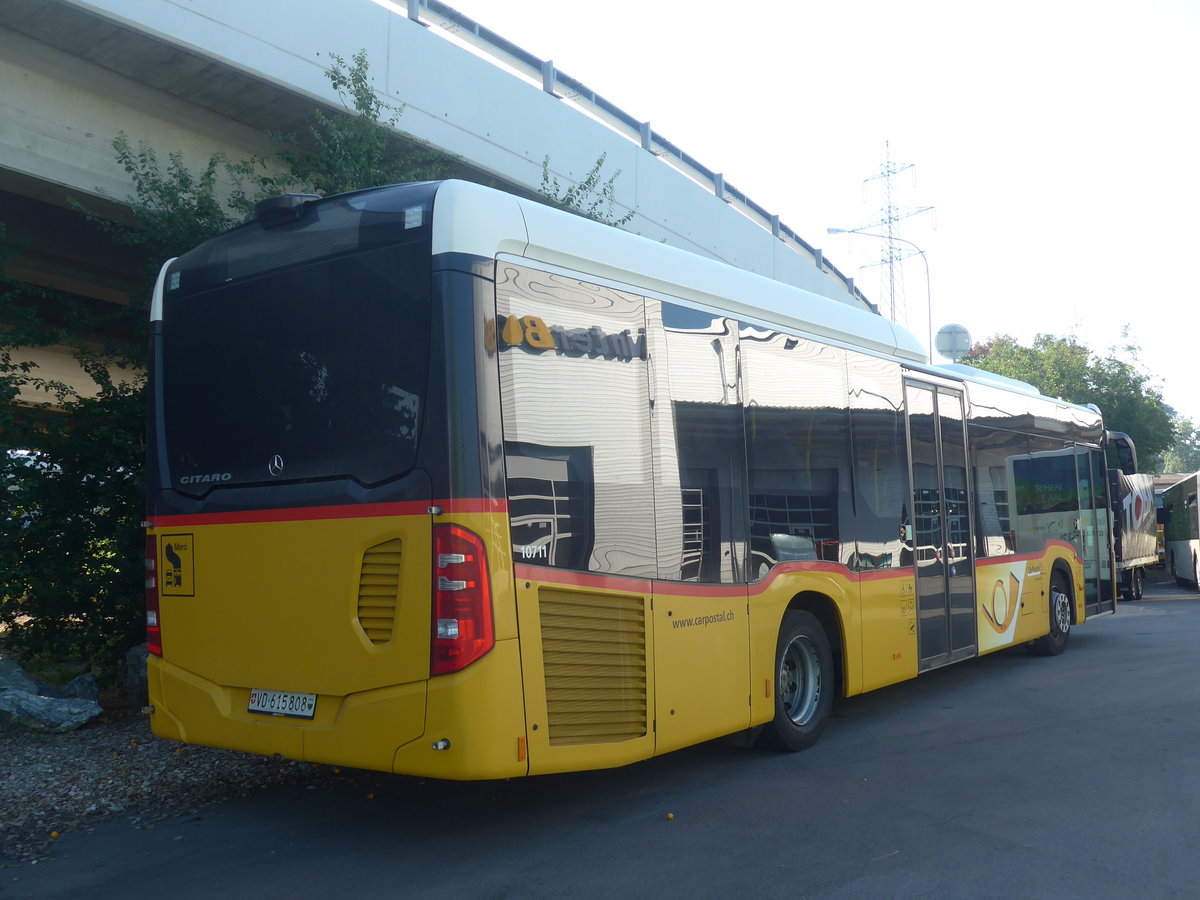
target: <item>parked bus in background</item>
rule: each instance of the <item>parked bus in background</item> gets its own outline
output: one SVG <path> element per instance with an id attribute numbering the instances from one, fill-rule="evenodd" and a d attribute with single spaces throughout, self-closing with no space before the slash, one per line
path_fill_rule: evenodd
<path id="1" fill-rule="evenodd" d="M 1166 564 L 1170 574 L 1180 586 L 1192 586 L 1200 590 L 1200 511 L 1197 504 L 1197 472 L 1164 489 L 1162 496 L 1162 507 L 1160 514 L 1164 523 Z"/>
<path id="2" fill-rule="evenodd" d="M 730 733 L 749 731 L 767 746 L 797 751 L 817 741 L 834 701 L 1009 646 L 1060 654 L 1074 625 L 1115 607 L 1103 423 L 1098 412 L 1041 396 L 1029 386 L 961 366 L 931 367 L 916 339 L 880 316 L 498 191 L 451 181 L 377 188 L 324 199 L 290 196 L 263 203 L 257 218 L 164 265 L 153 301 L 147 607 L 152 730 L 161 737 L 292 758 L 451 779 L 498 778 L 622 765 Z"/>

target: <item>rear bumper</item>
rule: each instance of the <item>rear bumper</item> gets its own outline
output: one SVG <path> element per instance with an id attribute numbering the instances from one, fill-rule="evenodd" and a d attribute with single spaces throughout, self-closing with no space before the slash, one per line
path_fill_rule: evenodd
<path id="1" fill-rule="evenodd" d="M 319 694 L 313 720 L 264 715 L 247 711 L 249 687 L 223 687 L 152 655 L 148 662 L 152 731 L 157 736 L 182 742 L 349 767 L 460 780 L 514 777 L 529 773 L 524 751 L 525 728 L 517 641 L 502 641 L 486 656 L 461 673 L 430 680 L 360 692 L 343 697 Z"/>

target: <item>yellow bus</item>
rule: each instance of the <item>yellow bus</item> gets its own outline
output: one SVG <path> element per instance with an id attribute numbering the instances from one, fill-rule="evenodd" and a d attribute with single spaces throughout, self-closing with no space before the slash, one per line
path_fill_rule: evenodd
<path id="1" fill-rule="evenodd" d="M 814 744 L 828 722 L 832 702 L 952 663 L 1019 644 L 1050 655 L 1063 651 L 1073 626 L 1114 606 L 1112 550 L 1096 512 L 1107 509 L 1101 415 L 974 369 L 930 366 L 917 340 L 879 315 L 491 189 L 449 181 L 378 188 L 329 198 L 286 196 L 262 204 L 257 218 L 164 265 L 153 300 L 147 605 L 152 730 L 161 737 L 290 758 L 449 779 L 487 779 L 618 766 L 731 733 L 750 732 L 763 745 L 796 751 Z"/>

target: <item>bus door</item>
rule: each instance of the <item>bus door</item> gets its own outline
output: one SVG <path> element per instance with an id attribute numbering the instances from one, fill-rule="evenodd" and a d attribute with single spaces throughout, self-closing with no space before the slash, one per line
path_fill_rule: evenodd
<path id="1" fill-rule="evenodd" d="M 1079 500 L 1079 532 L 1077 545 L 1083 558 L 1085 583 L 1085 610 L 1088 615 L 1111 611 L 1115 608 L 1116 586 L 1111 505 L 1108 494 L 1108 480 L 1103 450 L 1079 448 L 1075 455 Z"/>
<path id="2" fill-rule="evenodd" d="M 973 546 L 970 536 L 970 506 L 963 398 L 961 391 L 945 387 L 905 381 L 913 520 L 906 527 L 905 539 L 913 548 L 917 597 L 919 670 L 927 670 L 974 655 L 977 650 Z"/>

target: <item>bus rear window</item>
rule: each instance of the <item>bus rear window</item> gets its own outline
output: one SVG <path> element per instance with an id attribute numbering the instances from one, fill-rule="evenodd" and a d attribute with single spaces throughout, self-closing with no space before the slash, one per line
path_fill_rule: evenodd
<path id="1" fill-rule="evenodd" d="M 222 287 L 166 299 L 163 318 L 163 417 L 169 478 L 174 489 L 197 497 L 221 486 L 348 477 L 367 486 L 404 474 L 415 462 L 428 368 L 430 267 L 427 244 L 416 242 L 329 258 L 303 266 L 275 270 Z"/>

